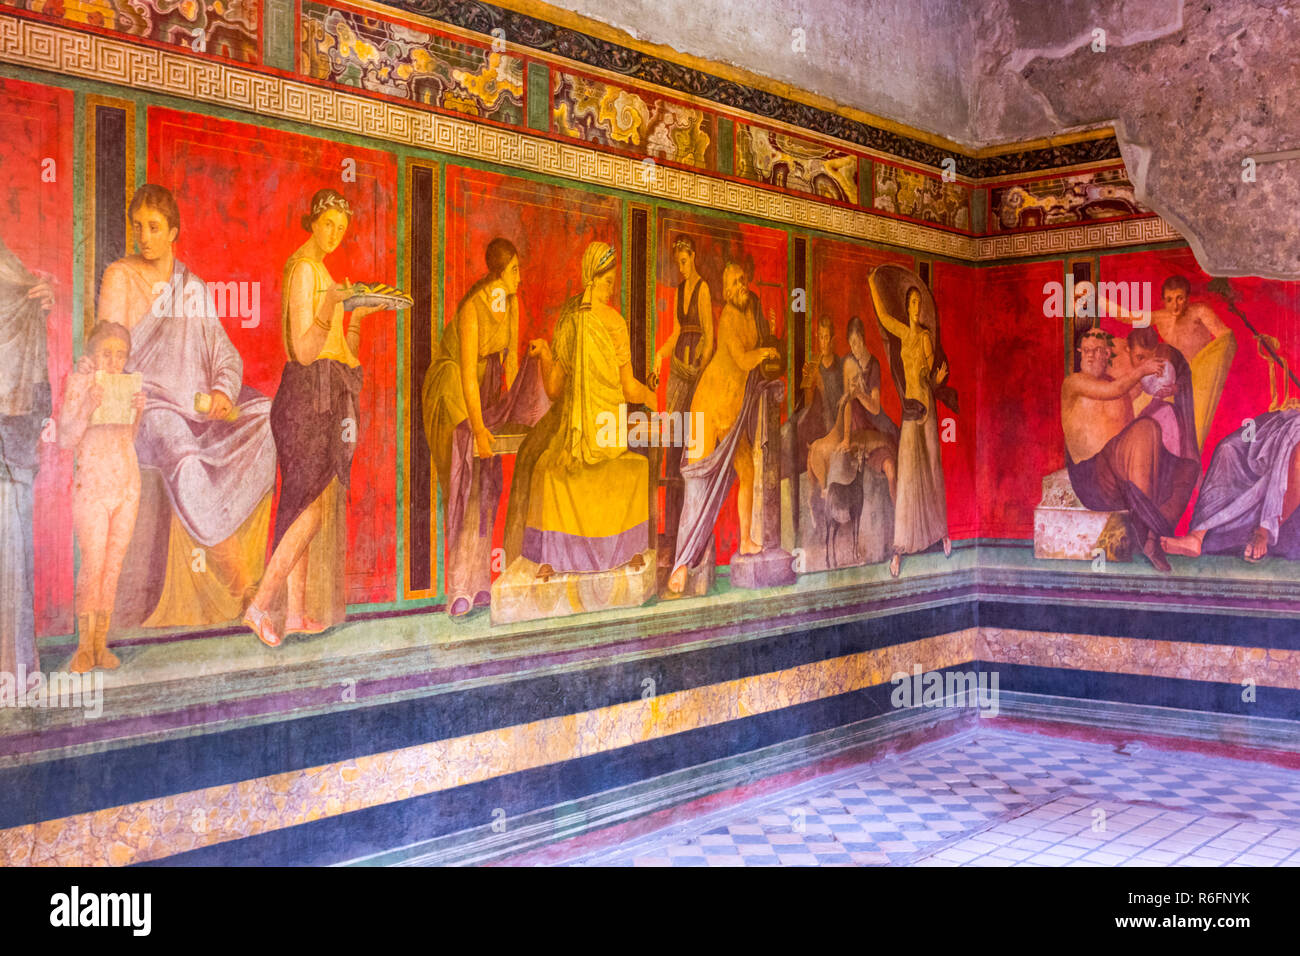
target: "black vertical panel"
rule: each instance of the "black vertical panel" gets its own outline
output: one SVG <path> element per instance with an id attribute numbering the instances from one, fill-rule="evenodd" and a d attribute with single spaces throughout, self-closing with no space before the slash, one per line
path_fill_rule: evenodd
<path id="1" fill-rule="evenodd" d="M 932 287 L 931 261 L 927 260 L 922 260 L 919 264 L 919 274 L 923 283 L 927 288 Z"/>
<path id="2" fill-rule="evenodd" d="M 633 207 L 631 211 L 629 263 L 629 333 L 632 346 L 632 361 L 635 377 L 643 382 L 646 378 L 648 330 L 647 295 L 649 270 L 648 255 L 648 209 Z"/>
<path id="3" fill-rule="evenodd" d="M 1078 372 L 1081 368 L 1081 357 L 1077 350 L 1078 343 L 1083 334 L 1093 327 L 1097 320 L 1090 316 L 1075 316 L 1070 322 L 1071 333 L 1069 347 L 1072 358 L 1072 365 L 1073 371 Z M 1082 282 L 1089 282 L 1093 281 L 1092 262 L 1088 260 L 1077 260 L 1070 265 L 1075 288 Z M 1072 311 L 1072 303 L 1065 303 Z"/>
<path id="4" fill-rule="evenodd" d="M 409 313 L 410 333 L 410 353 L 407 357 L 409 426 L 408 539 L 408 586 L 411 591 L 432 588 L 432 567 L 430 541 L 432 513 L 436 500 L 433 493 L 430 454 L 423 425 L 422 394 L 424 377 L 430 365 L 435 324 L 434 307 L 434 170 L 414 165 L 411 169 L 410 222 L 410 289 L 413 305 Z"/>
<path id="5" fill-rule="evenodd" d="M 794 266 L 793 287 L 804 290 L 803 300 L 804 310 L 792 312 L 792 353 L 799 358 L 793 362 L 794 387 L 793 391 L 795 396 L 802 396 L 803 364 L 808 360 L 807 351 L 807 309 L 810 303 L 810 292 L 805 286 L 807 279 L 807 240 L 803 237 L 796 237 L 794 244 Z"/>
<path id="6" fill-rule="evenodd" d="M 94 290 L 96 302 L 103 273 L 108 265 L 127 254 L 126 237 L 127 128 L 127 115 L 124 109 L 98 105 L 94 112 L 95 149 L 94 242 L 95 281 Z"/>

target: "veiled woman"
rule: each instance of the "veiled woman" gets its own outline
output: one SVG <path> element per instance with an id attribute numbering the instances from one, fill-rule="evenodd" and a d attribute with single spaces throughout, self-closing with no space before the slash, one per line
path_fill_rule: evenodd
<path id="1" fill-rule="evenodd" d="M 513 477 L 508 520 L 507 561 L 515 548 L 538 566 L 538 577 L 544 580 L 556 573 L 593 573 L 631 564 L 634 569 L 643 566 L 648 540 L 649 467 L 647 458 L 630 451 L 618 439 L 620 405 L 643 404 L 657 410 L 656 394 L 635 378 L 631 364 L 631 346 L 626 320 L 608 304 L 615 288 L 617 259 L 613 248 L 602 242 L 591 242 L 582 258 L 583 292 L 566 302 L 551 344 L 539 339 L 530 343 L 529 354 L 539 359 L 545 390 L 554 403 L 520 450 Z"/>
<path id="2" fill-rule="evenodd" d="M 350 283 L 336 284 L 322 259 L 340 245 L 353 215 L 346 198 L 332 189 L 321 189 L 313 196 L 308 213 L 300 221 L 310 235 L 285 264 L 282 285 L 282 331 L 287 357 L 270 415 L 280 472 L 280 496 L 275 520 L 274 549 L 259 587 L 243 620 L 268 647 L 280 645 L 282 633 L 317 633 L 345 618 L 346 501 L 352 460 L 359 433 L 359 398 L 363 375 L 358 357 L 361 318 L 379 309 L 356 307 L 346 325 L 343 303 L 351 294 Z M 283 632 L 277 630 L 271 616 L 284 599 L 286 609 Z"/>
<path id="3" fill-rule="evenodd" d="M 453 320 L 443 329 L 437 355 L 423 382 L 423 425 L 434 460 L 443 501 L 447 545 L 445 570 L 448 614 L 457 618 L 490 601 L 491 540 L 502 483 L 500 460 L 492 454 L 492 438 L 487 419 L 508 396 L 520 369 L 518 348 L 520 265 L 516 247 L 504 237 L 491 239 L 485 250 L 486 274 L 477 280 L 460 301 Z"/>
<path id="4" fill-rule="evenodd" d="M 950 371 L 939 340 L 938 317 L 930 294 L 916 273 L 893 264 L 877 267 L 868 280 L 883 335 L 890 352 L 890 366 L 903 406 L 898 446 L 893 554 L 890 570 L 893 577 L 899 574 L 902 554 L 920 553 L 941 540 L 946 555 L 952 554 L 947 522 L 945 486 L 940 452 L 937 399 L 956 411 L 956 392 L 945 384 Z"/>

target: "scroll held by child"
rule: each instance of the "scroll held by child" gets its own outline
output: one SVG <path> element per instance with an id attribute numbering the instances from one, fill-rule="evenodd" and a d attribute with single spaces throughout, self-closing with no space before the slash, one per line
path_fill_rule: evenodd
<path id="1" fill-rule="evenodd" d="M 94 384 L 102 390 L 102 397 L 99 404 L 92 412 L 90 425 L 132 425 L 137 413 L 132 403 L 132 398 L 142 390 L 142 374 L 138 372 L 132 373 L 111 373 L 101 369 L 94 372 Z"/>

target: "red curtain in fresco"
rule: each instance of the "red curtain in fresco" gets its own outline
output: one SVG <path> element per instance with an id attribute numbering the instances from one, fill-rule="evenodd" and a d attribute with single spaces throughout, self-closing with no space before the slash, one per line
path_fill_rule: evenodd
<path id="1" fill-rule="evenodd" d="M 397 276 L 396 235 L 397 163 L 392 154 L 285 132 L 155 107 L 149 111 L 148 179 L 173 191 L 182 215 L 177 256 L 207 282 L 260 282 L 260 323 L 245 329 L 237 317 L 225 320 L 226 332 L 244 359 L 246 384 L 274 396 L 285 360 L 281 328 L 281 277 L 285 261 L 308 236 L 300 221 L 317 189 L 332 187 L 347 197 L 356 211 L 344 241 L 325 263 L 335 278 L 395 284 Z M 347 601 L 354 604 L 390 601 L 395 598 L 396 472 L 396 371 L 398 356 L 395 313 L 384 311 L 366 319 L 359 356 L 366 375 L 361 396 L 359 442 L 353 465 L 348 511 Z"/>
<path id="2" fill-rule="evenodd" d="M 0 207 L 4 208 L 0 239 L 32 272 L 51 276 L 57 302 L 47 317 L 48 369 L 57 421 L 65 379 L 71 368 L 74 234 L 73 92 L 0 78 L 0 111 L 6 133 L 0 137 Z M 40 469 L 34 487 L 35 617 L 36 635 L 63 634 L 72 631 L 73 591 L 73 534 L 70 508 L 55 505 L 66 500 L 72 486 L 73 452 L 60 450 L 55 442 L 41 442 Z"/>

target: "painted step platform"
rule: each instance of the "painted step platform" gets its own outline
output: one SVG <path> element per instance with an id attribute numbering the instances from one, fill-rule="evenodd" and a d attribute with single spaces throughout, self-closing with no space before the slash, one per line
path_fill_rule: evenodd
<path id="1" fill-rule="evenodd" d="M 1034 513 L 1034 553 L 1037 558 L 1054 559 L 1092 560 L 1099 550 L 1104 551 L 1107 560 L 1123 562 L 1132 560 L 1132 548 L 1126 511 L 1100 512 L 1089 510 L 1080 502 L 1071 485 L 1067 470 L 1063 468 L 1044 477 L 1042 498 Z"/>
<path id="2" fill-rule="evenodd" d="M 643 566 L 634 571 L 629 564 L 609 571 L 586 573 L 556 573 L 544 582 L 537 578 L 538 565 L 523 557 L 518 557 L 492 585 L 490 619 L 493 624 L 511 623 L 566 616 L 587 612 L 639 606 L 655 595 L 656 575 L 656 551 L 652 548 L 642 552 Z"/>

